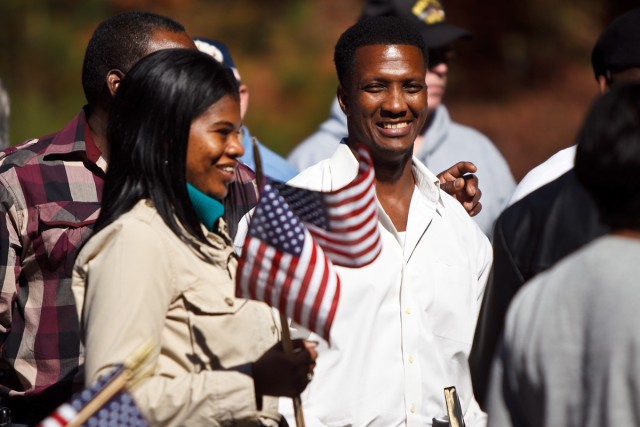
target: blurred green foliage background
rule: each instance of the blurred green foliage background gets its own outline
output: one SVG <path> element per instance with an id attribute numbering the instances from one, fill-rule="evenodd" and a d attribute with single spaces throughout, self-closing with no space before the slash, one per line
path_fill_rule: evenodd
<path id="1" fill-rule="evenodd" d="M 230 47 L 244 82 L 250 86 L 251 100 L 246 122 L 255 136 L 284 156 L 327 117 L 337 83 L 332 62 L 332 49 L 340 33 L 357 19 L 365 0 L 233 0 L 0 0 L 0 78 L 8 89 L 11 103 L 10 140 L 12 144 L 58 130 L 76 114 L 84 103 L 80 77 L 84 49 L 96 25 L 107 16 L 125 10 L 146 10 L 170 16 L 185 25 L 190 35 L 221 39 Z M 636 0 L 489 0 L 482 2 L 470 0 L 444 0 L 448 21 L 472 30 L 476 38 L 456 44 L 457 58 L 451 66 L 449 89 L 445 100 L 454 119 L 478 128 L 492 139 L 508 160 L 516 179 L 557 150 L 572 144 L 583 116 L 597 92 L 590 64 L 590 51 L 599 33 L 615 16 L 637 5 Z"/>

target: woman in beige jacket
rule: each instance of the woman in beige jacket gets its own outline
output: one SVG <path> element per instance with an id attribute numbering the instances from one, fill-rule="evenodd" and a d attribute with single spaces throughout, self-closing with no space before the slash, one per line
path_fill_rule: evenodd
<path id="1" fill-rule="evenodd" d="M 269 307 L 260 302 L 235 298 L 235 273 L 237 264 L 224 219 L 222 203 L 243 150 L 238 138 L 241 127 L 238 88 L 234 76 L 210 56 L 194 50 L 172 49 L 156 52 L 141 60 L 124 78 L 115 97 L 109 123 L 110 160 L 103 197 L 103 207 L 94 233 L 76 259 L 72 285 L 81 318 L 86 351 L 85 368 L 87 385 L 124 360 L 150 337 L 156 344 L 149 373 L 133 391 L 134 399 L 151 425 L 278 425 L 277 398 L 269 396 L 295 396 L 305 388 L 317 354 L 312 347 L 296 341 L 298 351 L 288 356 L 278 343 L 279 331 Z"/>

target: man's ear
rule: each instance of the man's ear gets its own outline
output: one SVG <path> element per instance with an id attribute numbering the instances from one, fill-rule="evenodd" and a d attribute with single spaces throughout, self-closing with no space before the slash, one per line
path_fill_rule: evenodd
<path id="1" fill-rule="evenodd" d="M 608 91 L 609 87 L 609 79 L 604 75 L 599 75 L 597 78 L 598 86 L 600 94 L 601 95 L 603 95 Z"/>
<path id="2" fill-rule="evenodd" d="M 346 92 L 341 84 L 339 84 L 337 90 L 337 96 L 339 104 L 342 110 L 345 114 L 346 116 L 350 116 L 349 107 L 350 105 L 348 96 Z"/>
<path id="3" fill-rule="evenodd" d="M 240 84 L 239 89 L 240 98 L 241 118 L 245 118 L 244 117 L 248 108 L 250 95 L 249 88 L 248 86 L 244 84 Z"/>
<path id="4" fill-rule="evenodd" d="M 121 81 L 124 77 L 124 73 L 117 69 L 111 69 L 107 74 L 106 83 L 111 97 L 114 97 Z"/>

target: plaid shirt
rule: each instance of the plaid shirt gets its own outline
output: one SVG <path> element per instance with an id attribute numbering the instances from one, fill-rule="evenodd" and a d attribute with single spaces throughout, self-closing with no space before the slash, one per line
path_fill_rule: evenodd
<path id="1" fill-rule="evenodd" d="M 79 371 L 81 352 L 79 326 L 71 284 L 72 269 L 77 249 L 89 237 L 99 212 L 106 167 L 106 162 L 91 139 L 84 111 L 81 111 L 62 131 L 6 149 L 0 155 L 0 395 L 7 396 L 10 390 L 24 392 L 24 398 L 17 399 L 43 416 L 71 395 L 74 382 L 82 381 Z"/>

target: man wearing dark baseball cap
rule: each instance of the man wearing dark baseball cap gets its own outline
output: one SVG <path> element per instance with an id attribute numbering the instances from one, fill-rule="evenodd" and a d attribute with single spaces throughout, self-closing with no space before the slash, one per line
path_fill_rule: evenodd
<path id="1" fill-rule="evenodd" d="M 613 21 L 602 34 L 595 44 L 592 54 L 592 63 L 595 75 L 602 93 L 606 91 L 609 86 L 616 84 L 640 81 L 640 8 L 625 13 Z"/>
<path id="2" fill-rule="evenodd" d="M 446 21 L 446 14 L 440 1 L 436 0 L 424 0 L 420 1 L 410 0 L 397 0 L 393 1 L 383 0 L 371 0 L 366 3 L 361 14 L 360 19 L 364 19 L 377 16 L 397 16 L 408 20 L 415 23 L 422 36 L 428 48 L 437 48 L 446 46 L 460 39 L 469 39 L 472 37 L 471 33 L 464 29 L 457 26 L 453 25 Z"/>
<path id="3" fill-rule="evenodd" d="M 471 128 L 454 122 L 442 101 L 446 88 L 450 61 L 453 56 L 453 42 L 471 38 L 471 32 L 447 22 L 445 9 L 439 0 L 369 0 L 364 6 L 359 20 L 380 16 L 397 16 L 414 23 L 421 34 L 428 49 L 429 66 L 426 78 L 428 89 L 428 107 L 429 117 L 425 127 L 414 143 L 414 155 L 432 171 L 437 173 L 462 160 L 474 163 L 477 168 L 476 174 L 482 184 L 482 211 L 473 218 L 486 235 L 490 238 L 494 221 L 506 205 L 515 185 L 509 166 L 499 151 L 486 136 Z M 321 124 L 318 130 L 298 145 L 286 159 L 301 170 L 331 156 L 343 138 L 347 136 L 347 120 L 335 99 L 329 118 Z"/>

